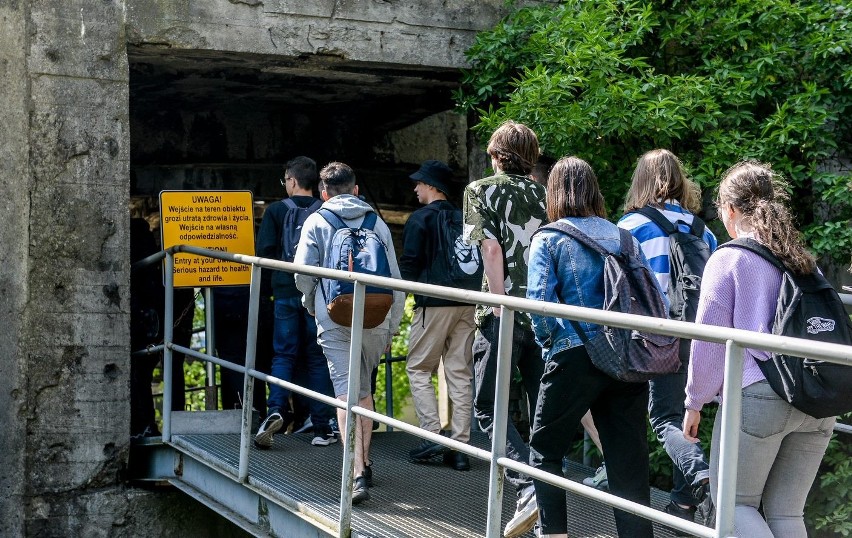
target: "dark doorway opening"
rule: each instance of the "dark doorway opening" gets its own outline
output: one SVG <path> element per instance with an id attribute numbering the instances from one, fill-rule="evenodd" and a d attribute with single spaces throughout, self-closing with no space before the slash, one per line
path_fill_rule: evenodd
<path id="1" fill-rule="evenodd" d="M 248 189 L 260 205 L 284 196 L 279 180 L 283 163 L 297 155 L 309 155 L 321 166 L 332 160 L 344 161 L 355 169 L 363 193 L 393 228 L 401 227 L 409 212 L 418 207 L 408 176 L 427 158 L 444 159 L 457 173 L 460 188 L 467 178 L 467 129 L 465 119 L 454 113 L 451 92 L 458 84 L 458 70 L 351 62 L 335 56 L 280 57 L 204 51 L 179 51 L 150 47 L 129 48 L 130 67 L 131 197 L 142 202 L 142 213 L 154 213 L 158 193 L 165 189 Z"/>

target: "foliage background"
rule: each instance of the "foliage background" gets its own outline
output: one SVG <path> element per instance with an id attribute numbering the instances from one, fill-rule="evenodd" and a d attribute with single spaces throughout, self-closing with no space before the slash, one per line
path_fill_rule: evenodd
<path id="1" fill-rule="evenodd" d="M 490 31 L 481 32 L 467 55 L 472 67 L 465 71 L 456 99 L 461 110 L 474 114 L 474 128 L 483 140 L 503 121 L 510 118 L 530 125 L 539 136 L 543 151 L 553 156 L 576 155 L 592 163 L 612 214 L 618 214 L 637 158 L 647 150 L 664 146 L 679 155 L 709 198 L 723 171 L 741 159 L 751 158 L 770 163 L 790 181 L 799 222 L 811 247 L 820 255 L 847 264 L 852 250 L 852 193 L 849 160 L 852 134 L 852 4 L 849 0 L 751 0 L 675 0 L 641 2 L 568 0 L 560 5 L 518 9 Z"/>
<path id="2" fill-rule="evenodd" d="M 724 170 L 744 158 L 768 162 L 790 182 L 794 214 L 808 244 L 825 261 L 848 265 L 852 248 L 852 173 L 852 0 L 716 0 L 596 1 L 570 0 L 559 3 L 515 10 L 490 31 L 480 33 L 468 53 L 471 68 L 465 71 L 455 99 L 483 141 L 502 122 L 510 118 L 531 126 L 539 136 L 543 152 L 553 156 L 578 155 L 594 167 L 612 217 L 618 218 L 637 158 L 650 149 L 661 147 L 675 151 L 705 193 L 704 217 L 712 216 L 712 195 Z M 827 534 L 852 535 L 852 440 L 836 436 L 829 448 L 805 515 L 810 526 Z M 656 484 L 664 487 L 672 465 L 649 431 Z"/>

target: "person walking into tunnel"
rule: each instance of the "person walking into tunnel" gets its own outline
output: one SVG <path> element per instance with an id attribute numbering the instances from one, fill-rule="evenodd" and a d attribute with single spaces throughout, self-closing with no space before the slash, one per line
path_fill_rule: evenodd
<path id="1" fill-rule="evenodd" d="M 333 240 L 344 227 L 351 231 L 366 231 L 381 242 L 389 267 L 390 277 L 401 278 L 389 228 L 375 213 L 367 203 L 359 199 L 355 173 L 347 164 L 332 161 L 320 171 L 320 192 L 323 202 L 322 207 L 305 221 L 294 262 L 301 265 L 330 267 L 327 261 L 328 253 L 341 254 L 332 250 L 335 245 Z M 361 364 L 358 372 L 349 372 L 350 343 L 352 336 L 351 328 L 333 321 L 328 307 L 324 283 L 335 282 L 296 273 L 296 286 L 303 295 L 302 303 L 309 313 L 316 317 L 317 339 L 325 354 L 333 385 L 335 397 L 343 401 L 347 399 L 349 375 L 358 375 L 360 382 L 358 406 L 373 410 L 371 391 L 371 374 L 390 344 L 391 334 L 397 330 L 402 317 L 405 293 L 393 291 L 391 307 L 374 328 L 367 328 L 365 307 L 365 327 L 362 333 Z M 372 419 L 357 416 L 354 424 L 346 424 L 347 414 L 346 409 L 337 409 L 337 416 L 341 434 L 345 439 L 348 427 L 355 427 L 353 503 L 359 503 L 368 499 L 373 475 L 370 447 L 372 431 Z"/>
<path id="2" fill-rule="evenodd" d="M 323 351 L 316 340 L 317 330 L 315 319 L 301 303 L 301 293 L 297 288 L 293 273 L 274 270 L 271 278 L 274 306 L 272 376 L 292 383 L 298 375 L 306 380 L 306 388 L 331 397 L 333 390 Z M 285 199 L 272 203 L 263 215 L 256 248 L 257 256 L 293 262 L 305 220 L 323 204 L 312 195 L 318 180 L 316 163 L 308 157 L 300 156 L 289 161 L 284 168 L 284 176 L 281 181 L 287 195 Z M 267 416 L 255 436 L 254 443 L 259 449 L 272 448 L 274 434 L 287 428 L 294 418 L 290 402 L 290 391 L 275 384 L 270 384 Z M 310 418 L 313 426 L 313 446 L 327 446 L 338 441 L 328 422 L 334 414 L 331 407 L 316 400 L 309 399 Z"/>
<path id="3" fill-rule="evenodd" d="M 803 517 L 804 505 L 833 432 L 836 417 L 816 418 L 794 407 L 772 390 L 758 362 L 771 360 L 770 352 L 745 348 L 742 369 L 742 407 L 736 475 L 736 493 L 734 519 L 735 535 L 752 538 L 806 538 L 807 532 Z M 788 197 L 786 187 L 779 175 L 766 165 L 748 161 L 735 165 L 724 174 L 718 190 L 717 207 L 728 234 L 734 239 L 747 239 L 757 249 L 766 248 L 790 274 L 803 277 L 818 272 L 814 256 L 805 248 L 786 203 Z M 791 290 L 782 290 L 782 282 L 788 279 L 779 267 L 755 252 L 737 246 L 722 247 L 712 254 L 705 267 L 696 321 L 701 324 L 767 333 L 772 332 L 778 304 Z M 693 340 L 687 378 L 683 434 L 688 441 L 697 442 L 702 407 L 720 396 L 725 377 L 725 344 Z M 711 442 L 710 471 L 711 495 L 717 495 L 722 412 L 717 412 Z"/>
<path id="4" fill-rule="evenodd" d="M 687 175 L 680 160 L 667 149 L 655 149 L 641 156 L 635 169 L 624 207 L 625 215 L 618 221 L 618 226 L 629 231 L 637 240 L 671 306 L 670 318 L 694 322 L 704 265 L 717 244 L 716 237 L 693 212 L 700 209 L 701 198 L 699 187 Z M 681 431 L 684 413 L 683 399 L 689 361 L 690 339 L 680 339 L 681 368 L 678 372 L 659 376 L 649 381 L 649 416 L 652 428 L 674 464 L 670 503 L 664 508 L 667 513 L 692 522 L 697 511 L 700 523 L 713 527 L 715 513 L 709 493 L 709 467 L 701 445 L 686 442 Z"/>
<path id="5" fill-rule="evenodd" d="M 539 157 L 538 138 L 528 126 L 508 120 L 492 133 L 487 149 L 495 175 L 472 182 L 466 187 L 464 195 L 464 239 L 481 247 L 485 275 L 483 290 L 495 294 L 525 297 L 527 289 L 527 264 L 531 235 L 548 220 L 545 207 L 546 188 L 527 177 Z M 498 356 L 500 310 L 478 304 L 476 311 L 477 332 L 473 343 L 475 387 L 474 412 L 482 430 L 493 436 L 494 405 Z M 528 396 L 530 408 L 535 409 L 543 367 L 540 349 L 535 341 L 528 313 L 515 314 L 511 350 L 512 369 L 518 368 Z M 529 477 L 507 469 L 505 478 L 516 488 L 518 497 L 516 511 L 504 530 L 505 537 L 519 536 L 534 526 L 538 513 L 534 486 Z M 517 428 L 508 421 L 506 456 L 521 463 L 529 462 L 529 448 Z"/>
<path id="6" fill-rule="evenodd" d="M 571 443 L 571 436 L 565 433 L 575 431 L 587 411 L 591 410 L 607 460 L 609 487 L 613 494 L 646 506 L 650 504 L 648 447 L 645 420 L 648 392 L 647 383 L 620 381 L 598 369 L 593 363 L 583 342 L 590 340 L 601 330 L 601 325 L 533 314 L 531 318 L 536 341 L 541 347 L 539 359 L 545 366 L 537 399 L 530 442 L 530 465 L 552 474 L 559 474 L 562 458 Z M 601 309 L 604 302 L 604 258 L 599 252 L 560 229 L 549 229 L 553 226 L 581 232 L 608 252 L 620 252 L 623 243 L 622 234 L 635 245 L 634 252 L 647 265 L 634 238 L 607 220 L 603 200 L 594 171 L 584 160 L 574 157 L 564 157 L 556 163 L 550 173 L 547 188 L 547 216 L 555 223 L 535 234 L 530 248 L 527 299 Z M 554 538 L 567 536 L 566 492 L 561 488 L 536 480 L 535 487 L 540 513 L 541 535 Z M 650 520 L 615 509 L 616 527 L 620 538 L 653 537 L 653 529 Z"/>
<path id="7" fill-rule="evenodd" d="M 450 437 L 466 444 L 470 439 L 472 396 L 472 344 L 475 330 L 474 305 L 415 294 L 415 307 L 411 323 L 407 369 L 415 410 L 421 428 L 439 434 L 441 427 L 437 400 L 432 378 L 442 362 L 452 408 Z M 478 247 L 461 242 L 462 211 L 447 200 L 453 170 L 442 161 L 428 160 L 411 177 L 418 201 L 425 206 L 410 214 L 403 231 L 403 253 L 400 259 L 402 279 L 462 289 L 480 289 L 482 280 L 481 258 Z M 423 462 L 442 454 L 446 464 L 459 471 L 470 470 L 469 456 L 460 452 L 446 451 L 444 446 L 424 439 L 408 453 L 413 462 Z"/>

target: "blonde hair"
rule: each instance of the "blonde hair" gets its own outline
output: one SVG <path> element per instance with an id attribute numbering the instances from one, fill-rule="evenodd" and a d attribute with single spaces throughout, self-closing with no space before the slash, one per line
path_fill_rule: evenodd
<path id="1" fill-rule="evenodd" d="M 680 160 L 671 151 L 664 149 L 656 149 L 647 152 L 640 157 L 633 174 L 630 188 L 625 199 L 624 213 L 649 205 L 658 206 L 665 200 L 675 200 L 683 207 L 692 212 L 698 212 L 701 207 L 701 195 L 699 186 L 689 178 Z"/>
<path id="2" fill-rule="evenodd" d="M 536 134 L 526 125 L 509 120 L 500 125 L 494 132 L 490 138 L 487 148 L 488 155 L 497 161 L 502 172 L 525 175 L 529 173 L 538 160 L 540 151 L 539 144 Z"/>
<path id="3" fill-rule="evenodd" d="M 789 197 L 786 190 L 786 184 L 778 173 L 773 171 L 769 165 L 753 161 L 744 161 L 734 165 L 725 172 L 719 187 L 717 202 L 719 206 L 729 205 L 739 210 L 754 230 L 759 241 L 765 246 L 792 272 L 800 275 L 812 273 L 816 268 L 815 257 L 806 249 L 798 231 L 794 226 L 792 216 L 786 206 Z"/>

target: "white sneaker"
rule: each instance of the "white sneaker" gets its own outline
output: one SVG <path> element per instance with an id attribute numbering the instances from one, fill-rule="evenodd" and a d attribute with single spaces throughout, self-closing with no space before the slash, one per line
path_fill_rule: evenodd
<path id="1" fill-rule="evenodd" d="M 534 486 L 529 486 L 522 491 L 517 503 L 516 513 L 507 524 L 504 530 L 504 538 L 515 538 L 525 533 L 534 527 L 538 518 L 538 509 Z"/>
<path id="2" fill-rule="evenodd" d="M 267 417 L 261 425 L 254 439 L 254 443 L 257 448 L 263 449 L 267 449 L 271 448 L 274 434 L 281 429 L 284 424 L 284 420 L 281 414 L 277 412 L 273 412 Z"/>
<path id="3" fill-rule="evenodd" d="M 596 489 L 608 491 L 609 490 L 607 473 L 605 463 L 603 463 L 596 471 L 594 476 L 583 479 L 582 483 L 585 485 L 596 488 Z"/>
<path id="4" fill-rule="evenodd" d="M 333 432 L 329 431 L 327 433 L 319 432 L 315 431 L 314 436 L 311 443 L 314 446 L 328 446 L 337 442 L 338 441 L 337 437 Z"/>

